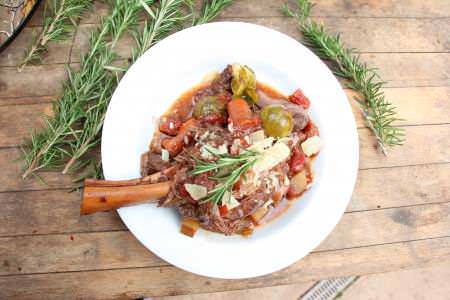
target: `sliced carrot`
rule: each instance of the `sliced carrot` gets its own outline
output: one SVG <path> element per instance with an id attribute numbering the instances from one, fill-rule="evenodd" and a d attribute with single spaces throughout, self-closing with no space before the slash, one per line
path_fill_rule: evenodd
<path id="1" fill-rule="evenodd" d="M 240 98 L 236 98 L 229 102 L 227 106 L 228 114 L 232 121 L 235 126 L 239 127 L 246 124 L 250 121 L 252 120 L 253 114 L 248 104 L 245 100 Z"/>
<path id="2" fill-rule="evenodd" d="M 187 120 L 186 122 L 182 124 L 176 136 L 162 140 L 161 144 L 163 148 L 169 151 L 171 157 L 174 157 L 179 154 L 182 150 L 185 144 L 185 139 L 189 139 L 190 138 L 191 130 L 195 127 L 196 127 L 198 121 L 192 118 L 192 119 Z"/>

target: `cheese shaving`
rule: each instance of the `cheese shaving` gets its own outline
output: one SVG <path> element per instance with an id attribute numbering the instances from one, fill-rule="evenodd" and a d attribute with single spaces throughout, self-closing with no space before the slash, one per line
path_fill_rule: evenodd
<path id="1" fill-rule="evenodd" d="M 310 156 L 319 152 L 321 148 L 322 144 L 321 140 L 319 136 L 314 136 L 309 138 L 301 144 L 302 149 L 306 156 Z"/>
<path id="2" fill-rule="evenodd" d="M 184 186 L 186 190 L 192 198 L 193 199 L 197 201 L 207 196 L 207 188 L 203 186 L 195 184 L 184 184 Z"/>
<path id="3" fill-rule="evenodd" d="M 226 206 L 228 210 L 230 210 L 240 205 L 240 204 L 230 192 L 231 191 L 226 191 L 223 196 L 221 200 L 222 204 Z"/>
<path id="4" fill-rule="evenodd" d="M 161 156 L 162 160 L 168 162 L 170 160 L 170 156 L 169 152 L 165 149 L 161 149 Z"/>
<path id="5" fill-rule="evenodd" d="M 271 169 L 283 161 L 289 158 L 290 154 L 290 149 L 286 144 L 282 143 L 277 143 L 266 150 L 261 152 L 262 155 L 258 158 L 252 168 L 255 173 L 258 174 L 264 171 L 270 170 Z"/>
<path id="6" fill-rule="evenodd" d="M 248 148 L 248 150 L 252 150 L 260 152 L 262 152 L 266 149 L 272 146 L 274 139 L 273 137 L 269 137 L 262 140 L 253 144 L 253 145 Z"/>
<path id="7" fill-rule="evenodd" d="M 265 135 L 263 130 L 258 130 L 260 131 L 253 132 L 250 136 L 250 142 L 251 144 L 255 144 L 255 143 L 263 141 L 265 139 Z"/>

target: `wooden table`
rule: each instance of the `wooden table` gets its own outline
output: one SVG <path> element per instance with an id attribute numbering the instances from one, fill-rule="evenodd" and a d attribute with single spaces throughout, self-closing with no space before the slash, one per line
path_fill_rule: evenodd
<path id="1" fill-rule="evenodd" d="M 360 168 L 357 185 L 352 200 L 339 224 L 328 238 L 308 256 L 286 269 L 268 276 L 239 281 L 221 280 L 201 277 L 179 270 L 158 258 L 142 246 L 125 227 L 115 212 L 81 217 L 79 213 L 79 194 L 69 192 L 73 184 L 70 177 L 48 172 L 42 174 L 47 186 L 34 179 L 21 180 L 20 145 L 33 129 L 42 125 L 38 115 L 51 112 L 51 102 L 59 93 L 66 63 L 77 66 L 80 49 L 85 48 L 87 32 L 95 26 L 96 16 L 86 17 L 72 39 L 63 43 L 52 45 L 43 65 L 26 68 L 22 73 L 17 73 L 15 67 L 35 29 L 41 25 L 42 8 L 20 36 L 0 57 L 0 299 L 103 299 L 213 292 L 289 284 L 339 276 L 385 272 L 406 268 L 415 268 L 439 263 L 450 258 L 450 1 L 446 0 L 376 0 L 320 0 L 313 12 L 315 18 L 323 21 L 332 32 L 340 31 L 346 44 L 359 50 L 362 58 L 372 66 L 377 66 L 382 77 L 389 82 L 385 92 L 405 120 L 399 123 L 407 133 L 407 145 L 392 150 L 386 158 L 375 149 L 373 136 L 364 127 L 359 113 L 355 110 L 360 140 Z M 238 0 L 219 18 L 223 20 L 239 20 L 266 25 L 298 38 L 294 23 L 280 15 L 278 9 L 285 0 Z M 119 48 L 120 55 L 127 56 L 131 39 L 126 38 Z M 106 8 L 96 3 L 96 14 L 106 14 Z"/>

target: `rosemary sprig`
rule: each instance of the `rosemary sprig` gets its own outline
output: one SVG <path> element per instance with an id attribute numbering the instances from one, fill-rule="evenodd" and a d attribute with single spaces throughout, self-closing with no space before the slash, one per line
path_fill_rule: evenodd
<path id="1" fill-rule="evenodd" d="M 157 42 L 173 31 L 181 28 L 181 22 L 185 19 L 180 13 L 180 7 L 184 4 L 184 0 L 162 0 L 157 8 L 153 10 L 144 0 L 139 0 L 140 5 L 149 13 L 150 20 L 144 22 L 144 28 L 141 33 L 136 30 L 133 32 L 137 45 L 132 53 L 132 61 L 134 61 L 147 50 Z M 71 171 L 75 171 L 80 165 L 76 164 L 77 160 L 87 153 L 93 148 L 100 143 L 100 139 L 99 134 L 101 130 L 108 105 L 113 93 L 118 83 L 118 75 L 114 82 L 110 82 L 103 88 L 103 92 L 97 103 L 88 109 L 80 131 L 80 135 L 76 142 L 71 145 L 69 152 L 70 159 L 64 167 L 63 174 Z M 126 68 L 115 69 L 121 73 L 122 70 L 126 70 Z M 109 65 L 104 68 L 112 70 Z M 132 23 L 136 23 L 135 15 Z M 130 15 L 128 19 L 130 20 L 134 17 Z M 129 27 L 129 25 L 122 27 L 125 28 Z"/>
<path id="2" fill-rule="evenodd" d="M 231 192 L 234 185 L 241 177 L 242 175 L 252 167 L 260 155 L 260 152 L 244 150 L 240 155 L 232 156 L 229 154 L 218 154 L 214 151 L 206 146 L 204 146 L 206 150 L 214 156 L 218 158 L 216 161 L 207 161 L 195 159 L 195 164 L 193 170 L 189 173 L 192 175 L 197 175 L 212 171 L 214 175 L 209 177 L 209 178 L 217 181 L 218 183 L 215 188 L 210 191 L 209 192 L 207 197 L 201 201 L 203 203 L 211 201 L 215 204 L 219 202 L 227 191 Z"/>
<path id="3" fill-rule="evenodd" d="M 91 7 L 91 0 L 48 0 L 46 4 L 44 12 L 44 21 L 42 30 L 33 41 L 26 52 L 23 60 L 18 66 L 18 70 L 20 71 L 29 63 L 37 62 L 41 60 L 41 54 L 46 51 L 48 42 L 53 41 L 61 41 L 67 39 L 81 15 L 84 11 Z"/>
<path id="4" fill-rule="evenodd" d="M 59 100 L 54 102 L 54 116 L 45 118 L 47 127 L 41 131 L 32 135 L 31 141 L 26 148 L 25 155 L 26 169 L 23 178 L 40 169 L 54 169 L 61 166 L 62 160 L 71 155 L 66 149 L 72 147 L 80 138 L 81 131 L 75 128 L 86 115 L 89 102 L 96 101 L 103 93 L 103 83 L 112 75 L 105 71 L 105 66 L 110 65 L 115 55 L 111 50 L 125 30 L 130 26 L 137 23 L 137 15 L 142 8 L 138 1 L 118 0 L 114 2 L 114 7 L 111 15 L 102 21 L 101 29 L 91 34 L 89 45 L 91 50 L 82 57 L 79 71 L 68 70 L 69 78 L 64 85 L 62 95 Z M 146 0 L 149 4 L 154 0 Z"/>
<path id="5" fill-rule="evenodd" d="M 299 29 L 303 35 L 302 43 L 309 47 L 321 58 L 330 62 L 335 75 L 347 80 L 346 86 L 361 95 L 353 97 L 358 103 L 366 122 L 366 126 L 372 131 L 376 138 L 380 149 L 386 155 L 388 146 L 402 145 L 405 142 L 403 129 L 393 126 L 393 123 L 401 119 L 397 118 L 396 108 L 386 100 L 384 93 L 382 92 L 385 82 L 381 81 L 375 69 L 369 67 L 360 60 L 359 56 L 354 53 L 353 49 L 349 49 L 344 46 L 340 38 L 340 34 L 333 36 L 327 33 L 323 25 L 315 22 L 309 18 L 312 5 L 309 0 L 296 0 L 297 10 L 291 10 L 286 4 L 281 8 L 285 15 L 296 19 Z"/>
<path id="6" fill-rule="evenodd" d="M 232 4 L 233 0 L 212 0 L 208 1 L 203 1 L 202 5 L 201 10 L 200 16 L 196 16 L 194 12 L 193 20 L 192 24 L 194 25 L 198 25 L 202 24 L 207 23 L 216 18 L 219 13 L 228 6 Z"/>

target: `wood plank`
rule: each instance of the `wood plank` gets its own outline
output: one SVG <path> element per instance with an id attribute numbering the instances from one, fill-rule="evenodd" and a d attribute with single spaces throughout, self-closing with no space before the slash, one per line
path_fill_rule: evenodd
<path id="1" fill-rule="evenodd" d="M 378 68 L 378 74 L 384 81 L 388 81 L 386 86 L 390 87 L 435 86 L 439 85 L 446 86 L 450 85 L 450 53 L 369 53 L 367 54 L 361 54 L 361 59 L 371 67 Z M 433 75 L 428 75 L 433 72 Z"/>
<path id="2" fill-rule="evenodd" d="M 450 87 L 412 87 L 410 88 L 386 88 L 384 91 L 387 100 L 397 107 L 397 111 L 400 118 L 405 119 L 396 123 L 398 125 L 412 125 L 435 124 L 450 123 L 450 101 L 446 101 L 450 98 Z M 353 91 L 346 89 L 346 92 L 351 104 L 358 127 L 364 127 L 365 123 L 359 108 L 357 102 L 352 100 L 355 94 Z"/>
<path id="3" fill-rule="evenodd" d="M 80 197 L 78 193 L 68 193 L 68 190 L 45 190 L 43 191 L 6 192 L 0 193 L 0 219 L 4 220 L 0 230 L 0 236 L 7 236 L 83 232 L 89 232 L 115 230 L 123 230 L 124 226 L 115 212 L 103 213 L 87 216 L 79 216 Z M 388 208 L 425 204 L 441 203 L 450 200 L 450 183 L 448 179 L 450 172 L 450 164 L 436 164 L 407 167 L 364 170 L 359 172 L 357 184 L 348 208 L 347 212 Z"/>
<path id="4" fill-rule="evenodd" d="M 29 299 L 109 299 L 113 298 L 130 299 L 144 297 L 187 294 L 192 293 L 204 293 L 282 285 L 316 280 L 334 276 L 343 276 L 386 272 L 400 269 L 421 267 L 434 265 L 450 258 L 450 238 L 429 239 L 404 243 L 399 243 L 313 253 L 288 268 L 270 275 L 243 280 L 225 280 L 200 277 L 170 266 L 160 267 L 82 272 L 4 276 L 0 277 L 0 298 Z"/>
<path id="5" fill-rule="evenodd" d="M 329 28 L 331 33 L 341 32 L 343 40 L 348 47 L 357 49 L 358 52 L 440 52 L 450 50 L 450 26 L 448 20 L 444 19 L 422 19 L 422 20 L 410 19 L 335 18 L 328 18 L 324 19 L 319 19 Z M 225 21 L 240 21 L 253 23 L 269 27 L 285 33 L 293 37 L 298 40 L 301 36 L 296 28 L 295 23 L 292 19 L 282 17 L 268 18 L 232 18 L 226 17 L 218 19 Z M 71 62 L 80 62 L 80 54 L 86 51 L 89 37 L 92 30 L 97 27 L 94 25 L 81 25 L 78 29 L 72 53 Z M 131 49 L 134 45 L 134 41 L 131 36 L 127 36 L 118 43 L 116 49 L 117 53 L 123 58 L 128 58 L 131 53 Z M 393 40 L 397 41 L 394 43 L 390 42 Z"/>
<path id="6" fill-rule="evenodd" d="M 395 18 L 441 18 L 450 16 L 450 4 L 445 0 L 430 1 L 410 0 L 383 1 L 365 0 L 349 1 L 333 0 L 327 1 L 315 1 L 315 6 L 311 14 L 316 17 L 356 17 Z M 230 18 L 235 17 L 266 17 L 281 16 L 279 9 L 283 4 L 287 3 L 294 4 L 294 0 L 247 0 L 243 1 L 236 1 L 221 14 L 221 17 L 226 17 Z M 108 14 L 108 10 L 106 5 L 100 1 L 94 1 L 94 13 L 90 12 L 82 18 L 81 23 L 86 24 L 95 24 L 99 22 L 99 16 L 104 16 Z M 42 4 L 30 21 L 28 26 L 38 26 L 42 25 L 43 6 Z"/>
<path id="7" fill-rule="evenodd" d="M 265 287 L 253 289 L 248 289 L 222 292 L 201 294 L 172 296 L 154 297 L 151 300 L 227 300 L 231 299 L 248 300 L 262 299 L 264 300 L 277 299 L 294 300 L 298 299 L 310 289 L 313 287 L 316 282 L 305 282 L 295 284 L 270 287 Z"/>
<path id="8" fill-rule="evenodd" d="M 42 118 L 42 114 L 49 115 L 53 115 L 52 104 L 50 103 L 45 103 L 43 104 L 22 105 L 4 106 L 0 106 L 0 114 L 2 117 L 0 120 L 0 147 L 8 147 L 21 145 L 25 139 L 29 137 L 32 131 L 41 129 L 45 124 Z"/>
<path id="9" fill-rule="evenodd" d="M 54 64 L 50 65 L 29 66 L 19 73 L 15 67 L 6 67 L 0 68 L 0 98 L 25 97 L 40 96 L 55 95 L 59 93 L 62 86 L 62 82 L 66 77 L 65 65 L 60 64 Z"/>
<path id="10" fill-rule="evenodd" d="M 36 104 L 49 103 L 55 101 L 57 98 L 57 96 L 49 95 L 47 96 L 36 96 L 26 97 L 28 96 L 22 97 L 1 98 L 0 99 L 0 107 L 2 106 L 15 105 L 32 104 Z"/>
<path id="11" fill-rule="evenodd" d="M 127 231 L 117 231 L 107 232 L 49 235 L 37 235 L 0 238 L 0 257 L 7 262 L 0 266 L 0 275 L 44 273 L 139 267 L 162 266 L 167 264 L 148 251 Z M 384 244 L 450 236 L 450 203 L 443 203 L 409 207 L 347 213 L 343 217 L 338 225 L 328 237 L 315 251 L 326 251 Z M 390 230 L 381 230 L 388 227 Z"/>
<path id="12" fill-rule="evenodd" d="M 342 40 L 347 47 L 356 49 L 358 53 L 389 52 L 448 52 L 450 49 L 450 30 L 449 19 L 394 19 L 372 18 L 359 18 L 314 18 L 319 22 L 323 23 L 328 32 L 332 34 L 340 33 Z M 287 34 L 297 40 L 301 40 L 301 35 L 296 27 L 296 23 L 293 19 L 282 17 L 260 18 L 231 18 L 227 17 L 219 20 L 224 21 L 237 21 L 253 23 L 271 28 Z"/>
<path id="13" fill-rule="evenodd" d="M 394 17 L 401 18 L 408 17 L 413 18 L 434 17 L 450 17 L 450 4 L 445 0 L 430 1 L 410 0 L 399 0 L 393 1 L 385 0 L 381 1 L 373 0 L 356 0 L 350 1 L 332 0 L 326 1 L 312 1 L 315 5 L 312 11 L 312 16 L 331 17 L 373 17 L 390 18 Z M 295 0 L 248 0 L 244 1 L 235 1 L 221 16 L 234 17 L 256 17 L 279 16 L 281 15 L 279 8 L 286 3 L 292 4 L 294 8 Z"/>
<path id="14" fill-rule="evenodd" d="M 325 241 L 324 240 L 314 251 L 323 251 L 381 244 L 447 236 L 450 236 L 450 202 L 442 204 L 435 204 L 378 210 L 346 213 Z"/>
<path id="15" fill-rule="evenodd" d="M 35 178 L 31 177 L 23 180 L 21 176 L 23 172 L 23 167 L 24 165 L 21 159 L 22 153 L 19 148 L 4 148 L 0 150 L 0 164 L 1 168 L 0 177 L 0 192 L 7 191 L 35 190 L 38 189 L 51 189 L 65 187 L 74 187 L 73 179 L 69 176 L 63 176 L 58 172 L 45 172 L 38 174 L 45 182 L 45 184 Z"/>
<path id="16" fill-rule="evenodd" d="M 44 191 L 0 193 L 0 204 L 3 208 L 0 211 L 0 217 L 3 221 L 3 226 L 0 227 L 0 236 L 11 236 L 33 234 L 67 233 L 80 232 L 120 230 L 124 230 L 125 228 L 116 212 L 101 213 L 87 216 L 81 216 L 79 212 L 81 201 L 81 197 L 79 192 L 70 192 L 70 190 L 47 190 Z"/>
<path id="17" fill-rule="evenodd" d="M 399 116 L 405 120 L 398 122 L 398 125 L 408 125 L 437 124 L 450 123 L 450 102 L 445 100 L 450 97 L 450 87 L 428 87 L 426 88 L 389 88 L 385 89 L 386 95 L 390 102 L 397 106 Z M 52 105 L 48 102 L 48 98 L 43 98 L 42 103 L 37 99 L 20 97 L 20 98 L 5 99 L 8 103 L 16 99 L 20 103 L 30 99 L 37 102 L 32 105 L 11 105 L 0 106 L 0 115 L 4 116 L 0 121 L 0 147 L 10 147 L 19 145 L 30 136 L 30 130 L 40 128 L 44 125 L 40 117 L 43 114 L 50 115 L 52 112 Z M 349 90 L 346 90 L 348 96 L 354 112 L 358 127 L 361 128 L 365 126 L 361 113 L 356 102 L 351 99 L 356 94 Z M 0 98 L 0 104 L 4 102 Z"/>
<path id="18" fill-rule="evenodd" d="M 34 37 L 43 28 L 39 27 L 25 27 L 9 47 L 4 51 L 0 57 L 0 67 L 7 66 L 16 66 L 21 63 L 24 57 L 25 53 Z M 43 64 L 60 63 L 64 63 L 68 62 L 73 37 L 69 37 L 67 40 L 59 42 L 50 42 L 48 45 L 48 51 L 41 56 Z"/>
<path id="19" fill-rule="evenodd" d="M 357 183 L 350 203 L 347 209 L 348 212 L 354 211 L 369 210 L 384 208 L 389 208 L 430 203 L 436 203 L 450 201 L 450 182 L 448 179 L 450 175 L 450 164 L 433 164 L 431 165 L 422 165 L 392 168 L 371 169 L 359 171 Z"/>
<path id="20" fill-rule="evenodd" d="M 384 156 L 377 151 L 376 141 L 368 129 L 359 129 L 360 157 L 360 169 L 401 166 L 423 164 L 425 160 L 432 159 L 432 163 L 443 163 L 450 162 L 450 141 L 449 137 L 450 131 L 450 124 L 442 125 L 418 126 L 404 127 L 407 140 L 403 146 L 399 147 L 395 147 L 388 149 L 388 156 Z"/>

